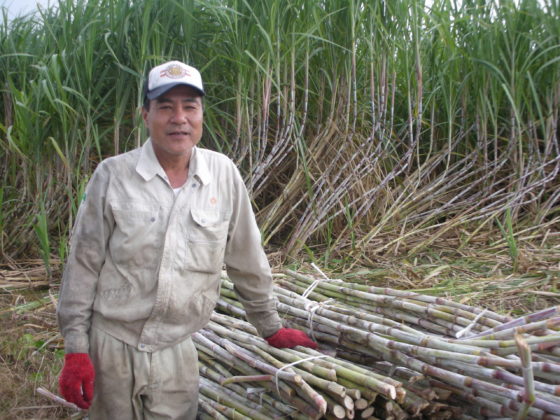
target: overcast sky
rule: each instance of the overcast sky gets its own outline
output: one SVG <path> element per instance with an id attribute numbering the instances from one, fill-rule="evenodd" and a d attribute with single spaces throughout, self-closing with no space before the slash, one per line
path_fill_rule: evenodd
<path id="1" fill-rule="evenodd" d="M 8 10 L 8 14 L 10 18 L 16 17 L 16 16 L 24 14 L 35 11 L 37 8 L 37 3 L 43 6 L 47 6 L 49 4 L 49 0 L 0 0 L 0 7 L 6 7 Z M 57 0 L 50 0 L 50 4 L 57 4 Z"/>

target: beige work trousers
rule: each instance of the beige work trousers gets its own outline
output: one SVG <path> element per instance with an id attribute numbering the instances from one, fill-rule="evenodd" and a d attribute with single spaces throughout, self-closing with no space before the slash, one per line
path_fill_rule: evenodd
<path id="1" fill-rule="evenodd" d="M 96 373 L 94 388 L 94 398 L 89 413 L 89 420 L 195 420 L 198 406 L 198 384 L 199 380 L 197 351 L 190 337 L 176 345 L 153 352 L 143 352 L 93 327 L 90 333 L 90 354 Z"/>

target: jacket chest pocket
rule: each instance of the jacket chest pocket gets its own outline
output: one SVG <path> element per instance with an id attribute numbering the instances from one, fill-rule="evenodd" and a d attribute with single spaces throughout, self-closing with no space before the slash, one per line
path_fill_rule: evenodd
<path id="1" fill-rule="evenodd" d="M 154 251 L 158 249 L 158 237 L 160 212 L 158 207 L 152 206 L 135 206 L 130 204 L 119 208 L 114 207 L 112 210 L 115 222 L 115 229 L 110 240 L 110 245 L 115 262 L 119 265 L 134 266 L 147 266 L 149 261 L 153 260 L 157 253 Z"/>
<path id="2" fill-rule="evenodd" d="M 191 209 L 190 214 L 191 219 L 189 220 L 188 227 L 187 236 L 190 241 L 197 242 L 205 242 L 209 243 L 226 241 L 227 237 L 229 222 L 220 212 L 195 209 Z"/>
<path id="3" fill-rule="evenodd" d="M 191 271 L 199 272 L 214 273 L 221 271 L 227 240 L 229 220 L 224 214 L 214 210 L 191 209 L 186 226 L 186 268 Z"/>

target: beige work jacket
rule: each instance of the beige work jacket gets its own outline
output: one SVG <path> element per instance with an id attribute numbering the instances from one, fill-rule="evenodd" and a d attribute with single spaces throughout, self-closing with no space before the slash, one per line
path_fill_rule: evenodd
<path id="1" fill-rule="evenodd" d="M 176 196 L 148 140 L 143 147 L 105 160 L 98 165 L 86 189 L 86 195 L 80 206 L 71 240 L 69 256 L 65 266 L 57 313 L 67 353 L 88 352 L 89 344 L 88 333 L 92 325 L 142 351 L 155 351 L 177 343 L 206 325 L 219 297 L 220 275 L 224 263 L 250 321 L 264 337 L 274 334 L 281 326 L 272 291 L 272 280 L 269 264 L 262 248 L 260 235 L 243 180 L 233 162 L 222 154 L 198 148 L 193 149 L 187 181 Z"/>

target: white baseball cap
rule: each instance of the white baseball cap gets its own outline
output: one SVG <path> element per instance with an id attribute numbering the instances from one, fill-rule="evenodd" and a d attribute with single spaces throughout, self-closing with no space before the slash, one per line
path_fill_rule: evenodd
<path id="1" fill-rule="evenodd" d="M 150 100 L 155 99 L 176 86 L 181 85 L 187 85 L 197 90 L 203 97 L 205 93 L 203 87 L 201 76 L 198 70 L 179 61 L 171 61 L 155 67 L 151 70 L 148 77 L 145 96 Z"/>

